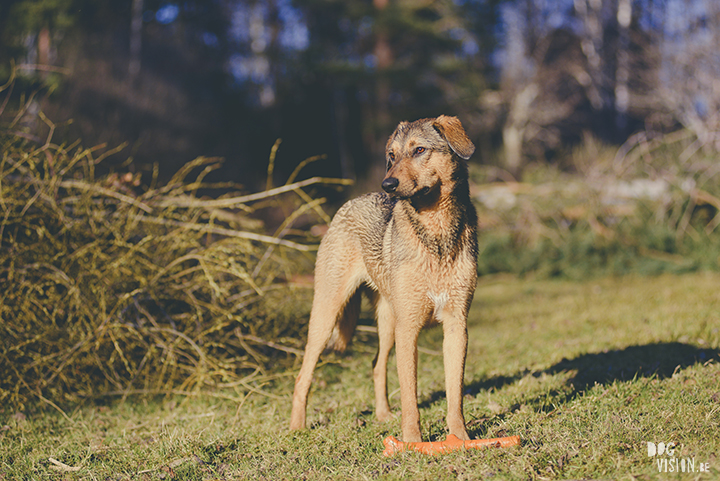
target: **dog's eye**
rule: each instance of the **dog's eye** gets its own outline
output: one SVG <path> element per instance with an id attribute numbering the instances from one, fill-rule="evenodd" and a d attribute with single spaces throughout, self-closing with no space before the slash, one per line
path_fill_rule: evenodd
<path id="1" fill-rule="evenodd" d="M 395 156 L 393 152 L 391 152 L 388 154 L 390 161 L 394 161 L 395 160 Z"/>
<path id="2" fill-rule="evenodd" d="M 417 147 L 415 150 L 415 155 L 419 155 L 425 152 L 426 150 L 426 148 L 422 147 Z"/>

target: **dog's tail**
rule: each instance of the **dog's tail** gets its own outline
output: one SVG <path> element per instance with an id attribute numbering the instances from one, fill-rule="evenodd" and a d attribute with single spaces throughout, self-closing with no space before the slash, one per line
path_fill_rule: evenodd
<path id="1" fill-rule="evenodd" d="M 327 345 L 327 349 L 342 352 L 346 349 L 350 342 L 355 331 L 360 312 L 361 302 L 361 289 L 358 289 L 352 294 L 338 317 Z"/>

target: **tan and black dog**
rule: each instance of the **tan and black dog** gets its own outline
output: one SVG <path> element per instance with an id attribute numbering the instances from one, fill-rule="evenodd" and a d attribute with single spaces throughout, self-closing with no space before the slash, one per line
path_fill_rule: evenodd
<path id="1" fill-rule="evenodd" d="M 315 290 L 303 363 L 295 384 L 290 427 L 295 430 L 305 427 L 307 397 L 316 364 L 325 346 L 344 351 L 354 331 L 359 312 L 361 291 L 367 291 L 376 307 L 379 346 L 373 370 L 377 419 L 386 421 L 390 416 L 386 384 L 388 355 L 395 343 L 401 399 L 403 441 L 421 441 L 417 393 L 417 343 L 420 329 L 433 322 L 442 322 L 444 334 L 443 349 L 449 432 L 464 440 L 469 439 L 465 426 L 462 403 L 464 370 L 467 347 L 467 315 L 476 284 L 477 217 L 469 196 L 467 160 L 475 150 L 457 117 L 441 117 L 400 123 L 388 140 L 386 148 L 387 173 L 381 185 L 385 192 L 368 194 L 347 202 L 337 213 L 320 245 L 315 268 Z"/>

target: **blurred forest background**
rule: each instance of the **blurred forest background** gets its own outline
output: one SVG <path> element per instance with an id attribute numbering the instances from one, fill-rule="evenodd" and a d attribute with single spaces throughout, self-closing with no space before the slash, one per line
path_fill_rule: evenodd
<path id="1" fill-rule="evenodd" d="M 172 2 L 153 0 L 6 0 L 0 3 L 0 84 L 10 77 L 13 60 L 19 67 L 13 98 L 47 87 L 36 95 L 23 128 L 30 133 L 33 113 L 41 111 L 57 124 L 56 135 L 82 139 L 86 145 L 129 143 L 130 169 L 148 173 L 156 162 L 166 177 L 197 155 L 225 157 L 222 177 L 256 188 L 264 180 L 268 155 L 277 138 L 283 141 L 276 160 L 277 175 L 284 179 L 305 157 L 326 154 L 327 158 L 307 168 L 307 174 L 378 180 L 385 139 L 398 121 L 445 114 L 458 115 L 479 149 L 475 159 L 502 168 L 504 176 L 516 177 L 528 163 L 563 164 L 574 147 L 591 138 L 618 147 L 640 130 L 650 137 L 686 127 L 705 145 L 717 143 L 720 92 L 720 3 L 711 0 L 192 0 Z"/>

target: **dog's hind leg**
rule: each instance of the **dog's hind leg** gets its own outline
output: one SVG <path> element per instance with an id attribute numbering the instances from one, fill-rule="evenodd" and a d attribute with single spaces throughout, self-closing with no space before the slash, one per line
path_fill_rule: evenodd
<path id="1" fill-rule="evenodd" d="M 338 337 L 336 347 L 344 347 L 349 339 L 342 337 L 352 333 L 348 326 L 352 325 L 353 330 L 356 322 L 360 303 L 360 294 L 358 288 L 362 280 L 363 267 L 359 264 L 347 266 L 340 273 L 337 265 L 319 262 L 316 269 L 315 295 L 309 323 L 308 339 L 301 368 L 295 383 L 290 424 L 290 429 L 301 429 L 305 427 L 307 397 L 311 385 L 313 373 L 321 353 L 327 345 L 337 324 Z"/>
<path id="2" fill-rule="evenodd" d="M 347 302 L 333 328 L 330 339 L 327 344 L 327 348 L 339 352 L 344 352 L 351 340 L 357 325 L 361 308 L 362 292 L 362 287 L 352 295 Z"/>
<path id="3" fill-rule="evenodd" d="M 379 297 L 376 308 L 378 336 L 378 351 L 374 363 L 373 372 L 376 407 L 376 416 L 379 421 L 387 421 L 391 415 L 387 395 L 387 365 L 390 352 L 394 344 L 395 317 L 390 304 L 386 299 L 378 295 Z"/>

